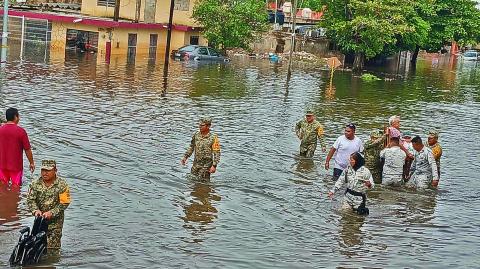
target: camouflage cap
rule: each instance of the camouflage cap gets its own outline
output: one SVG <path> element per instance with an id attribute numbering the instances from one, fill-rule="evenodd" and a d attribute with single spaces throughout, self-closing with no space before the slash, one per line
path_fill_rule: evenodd
<path id="1" fill-rule="evenodd" d="M 438 138 L 439 134 L 438 131 L 432 130 L 430 130 L 428 134 L 433 137 Z"/>
<path id="2" fill-rule="evenodd" d="M 200 119 L 200 124 L 202 124 L 211 125 L 212 121 L 212 119 L 208 117 L 205 117 Z"/>
<path id="3" fill-rule="evenodd" d="M 310 110 L 307 110 L 305 115 L 308 116 L 313 116 L 314 114 L 313 110 L 309 109 Z"/>
<path id="4" fill-rule="evenodd" d="M 55 168 L 56 168 L 56 161 L 54 160 L 42 160 L 41 167 L 42 170 L 51 170 Z"/>
<path id="5" fill-rule="evenodd" d="M 383 132 L 379 130 L 375 130 L 371 132 L 370 135 L 371 138 L 378 138 L 383 136 Z"/>

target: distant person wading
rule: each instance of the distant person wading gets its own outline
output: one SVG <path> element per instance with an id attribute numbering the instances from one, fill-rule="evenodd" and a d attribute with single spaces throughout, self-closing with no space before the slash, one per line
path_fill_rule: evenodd
<path id="1" fill-rule="evenodd" d="M 9 184 L 10 180 L 13 186 L 19 186 L 22 184 L 23 170 L 23 152 L 24 152 L 30 164 L 29 167 L 32 174 L 35 169 L 35 165 L 29 139 L 25 130 L 18 125 L 20 118 L 18 110 L 14 108 L 10 108 L 6 110 L 6 118 L 7 122 L 0 127 L 0 181 L 5 184 Z"/>
<path id="2" fill-rule="evenodd" d="M 313 158 L 317 145 L 317 141 L 320 140 L 321 147 L 323 152 L 326 152 L 326 148 L 324 136 L 324 129 L 322 125 L 315 119 L 315 116 L 312 111 L 308 110 L 306 114 L 304 119 L 297 123 L 295 129 L 297 137 L 301 140 L 300 149 L 300 156 L 308 158 Z"/>
<path id="3" fill-rule="evenodd" d="M 200 120 L 199 127 L 199 131 L 193 135 L 190 145 L 181 161 L 182 165 L 186 164 L 188 158 L 194 153 L 194 159 L 191 171 L 192 175 L 205 179 L 210 179 L 210 175 L 216 172 L 216 168 L 220 160 L 220 143 L 217 135 L 210 132 L 211 122 L 212 122 L 210 118 L 205 118 Z"/>

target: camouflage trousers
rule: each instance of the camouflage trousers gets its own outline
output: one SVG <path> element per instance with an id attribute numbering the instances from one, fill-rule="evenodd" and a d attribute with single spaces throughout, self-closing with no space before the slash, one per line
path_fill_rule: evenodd
<path id="1" fill-rule="evenodd" d="M 62 227 L 48 227 L 47 238 L 47 243 L 48 249 L 60 249 L 61 247 Z"/>
<path id="2" fill-rule="evenodd" d="M 371 173 L 374 180 L 374 183 L 378 184 L 382 183 L 382 175 L 380 169 L 379 169 L 376 167 L 372 169 L 369 169 Z"/>
<path id="3" fill-rule="evenodd" d="M 317 145 L 318 144 L 310 144 L 306 145 L 300 145 L 300 155 L 301 157 L 312 158 L 314 155 Z"/>
<path id="4" fill-rule="evenodd" d="M 210 179 L 210 175 L 211 175 L 209 171 L 211 166 L 209 166 L 207 167 L 194 164 L 191 169 L 191 174 L 199 178 L 204 179 Z"/>
<path id="5" fill-rule="evenodd" d="M 414 173 L 410 179 L 406 184 L 409 187 L 413 187 L 417 189 L 426 189 L 430 187 L 432 179 L 432 177 L 431 175 L 421 174 L 416 174 Z"/>
<path id="6" fill-rule="evenodd" d="M 382 178 L 382 184 L 386 186 L 401 186 L 403 183 L 403 179 L 401 174 L 399 175 L 388 175 L 384 174 Z"/>

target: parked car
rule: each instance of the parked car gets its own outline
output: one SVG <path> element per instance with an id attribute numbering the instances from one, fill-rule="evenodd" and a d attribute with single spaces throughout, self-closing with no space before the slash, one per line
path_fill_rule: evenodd
<path id="1" fill-rule="evenodd" d="M 195 45 L 188 45 L 178 49 L 177 51 L 172 51 L 172 56 L 174 59 L 185 60 L 200 60 L 221 61 L 228 61 L 228 59 L 219 52 L 211 47 Z"/>
<path id="2" fill-rule="evenodd" d="M 462 58 L 465 60 L 470 61 L 475 61 L 480 59 L 480 53 L 478 51 L 474 50 L 467 50 L 462 54 Z"/>
<path id="3" fill-rule="evenodd" d="M 295 32 L 300 35 L 315 38 L 324 37 L 326 34 L 326 30 L 323 28 L 319 28 L 315 26 L 309 25 L 306 25 L 302 26 L 297 26 Z"/>

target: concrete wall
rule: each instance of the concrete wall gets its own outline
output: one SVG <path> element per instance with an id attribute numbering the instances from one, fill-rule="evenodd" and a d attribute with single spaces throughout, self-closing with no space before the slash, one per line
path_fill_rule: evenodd
<path id="1" fill-rule="evenodd" d="M 157 45 L 157 54 L 164 54 L 166 43 L 166 37 L 167 31 L 164 29 L 131 29 L 117 28 L 112 30 L 111 42 L 112 46 L 111 55 L 122 54 L 127 54 L 128 46 L 128 34 L 133 33 L 137 34 L 137 38 L 136 55 L 148 55 L 150 46 L 150 34 L 158 34 Z M 60 56 L 65 50 L 67 29 L 73 29 L 85 31 L 96 32 L 99 34 L 98 41 L 98 55 L 104 55 L 106 50 L 106 44 L 109 39 L 110 32 L 106 29 L 88 25 L 77 24 L 59 23 L 52 23 L 52 30 L 51 53 L 55 54 L 60 53 Z M 188 44 L 190 35 L 199 35 L 199 32 L 189 32 L 175 31 L 175 29 L 172 33 L 171 48 L 172 50 Z M 206 43 L 206 39 L 200 38 L 201 42 Z"/>
<path id="2" fill-rule="evenodd" d="M 193 7 L 195 2 L 194 0 L 175 0 L 175 10 L 173 20 L 174 24 L 190 26 L 200 26 L 190 18 L 193 11 Z M 114 11 L 114 7 L 97 6 L 97 0 L 82 0 L 82 4 L 81 13 L 87 15 L 101 17 L 113 18 Z M 156 0 L 156 9 L 154 18 L 156 23 L 168 23 L 170 3 L 170 0 Z M 135 14 L 137 2 L 136 0 L 121 0 L 120 14 L 120 18 L 124 19 L 133 20 L 135 19 Z M 145 20 L 145 14 L 146 0 L 141 0 L 140 15 L 139 22 L 152 22 L 150 18 L 148 18 L 153 16 L 147 16 L 147 20 Z M 154 4 L 149 0 L 149 6 Z"/>
<path id="3" fill-rule="evenodd" d="M 281 53 L 290 51 L 291 47 L 291 40 L 290 36 L 278 36 L 271 34 L 269 34 L 253 44 L 252 45 L 253 50 L 257 53 Z M 296 51 L 303 51 L 314 54 L 319 56 L 323 56 L 328 54 L 329 52 L 328 48 L 329 44 L 328 40 L 324 39 L 306 40 L 301 37 L 297 37 L 296 42 Z"/>

